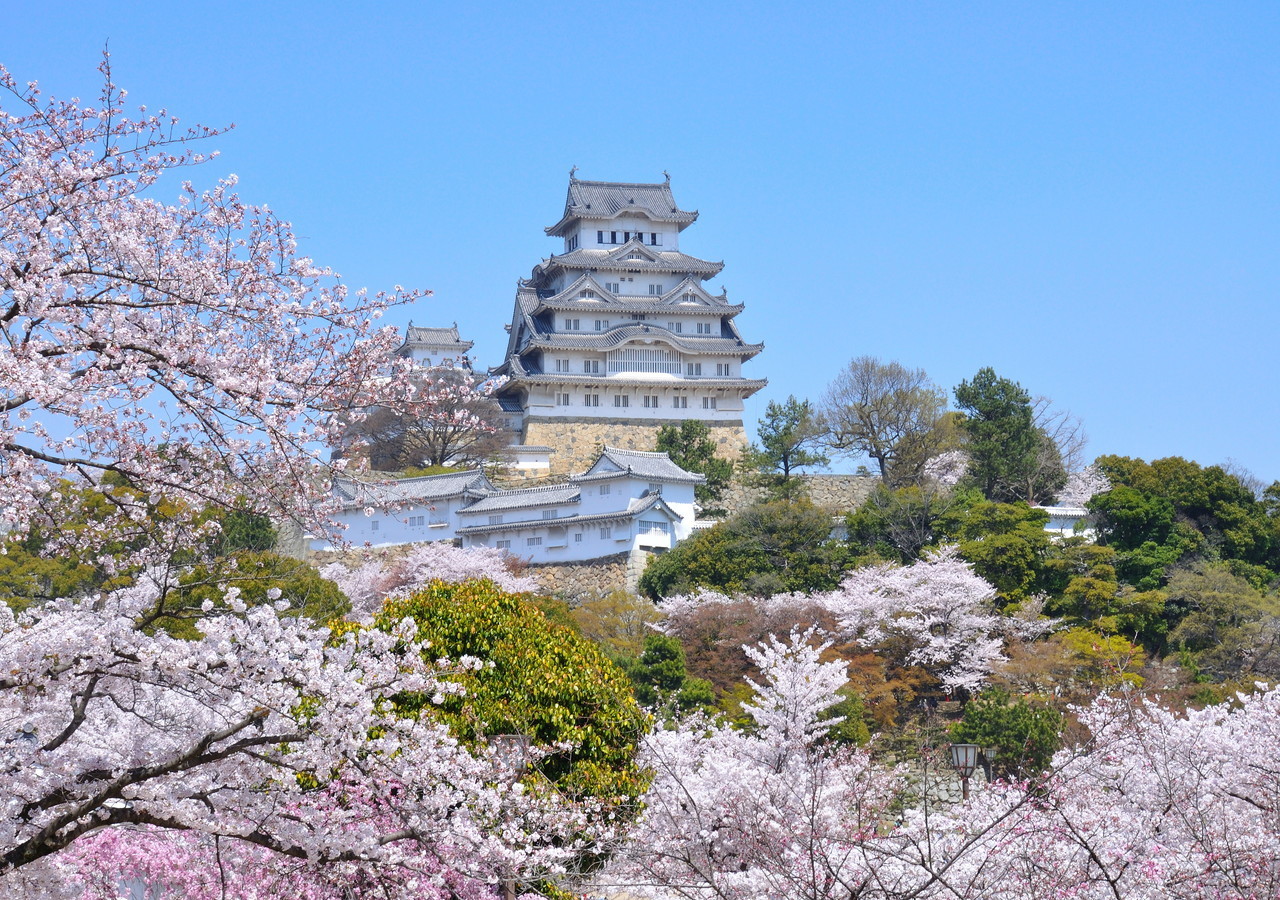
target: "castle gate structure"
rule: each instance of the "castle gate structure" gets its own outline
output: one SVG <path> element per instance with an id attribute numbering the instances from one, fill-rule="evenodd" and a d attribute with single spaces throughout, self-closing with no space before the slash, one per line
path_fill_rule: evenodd
<path id="1" fill-rule="evenodd" d="M 721 456 L 735 459 L 747 443 L 743 426 L 743 401 L 766 385 L 766 380 L 744 377 L 743 365 L 762 351 L 764 345 L 745 342 L 734 321 L 744 306 L 730 304 L 724 291 L 714 294 L 703 284 L 720 273 L 724 265 L 682 253 L 679 236 L 699 215 L 677 207 L 668 180 L 653 184 L 581 181 L 571 173 L 563 216 L 545 232 L 563 241 L 563 252 L 543 260 L 518 284 L 505 361 L 492 374 L 508 376 L 498 395 L 524 445 L 551 447 L 551 473 L 578 472 L 594 460 L 602 446 L 652 451 L 658 427 L 695 418 L 708 424 Z"/>

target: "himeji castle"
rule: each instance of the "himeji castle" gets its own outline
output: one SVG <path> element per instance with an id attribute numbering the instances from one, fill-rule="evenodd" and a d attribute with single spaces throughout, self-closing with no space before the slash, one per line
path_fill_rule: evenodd
<path id="1" fill-rule="evenodd" d="M 734 320 L 744 307 L 729 303 L 725 291 L 715 295 L 703 284 L 720 273 L 724 265 L 682 253 L 679 236 L 699 215 L 677 207 L 668 180 L 653 184 L 583 181 L 571 174 L 563 215 L 545 233 L 563 241 L 563 252 L 543 260 L 518 284 L 505 361 L 492 374 L 508 376 L 498 396 L 522 445 L 550 448 L 552 473 L 577 471 L 592 461 L 602 445 L 652 451 L 658 426 L 694 418 L 707 423 L 723 457 L 734 458 L 747 443 L 743 426 L 743 400 L 766 385 L 766 380 L 745 378 L 742 367 L 764 348 L 744 341 Z"/>

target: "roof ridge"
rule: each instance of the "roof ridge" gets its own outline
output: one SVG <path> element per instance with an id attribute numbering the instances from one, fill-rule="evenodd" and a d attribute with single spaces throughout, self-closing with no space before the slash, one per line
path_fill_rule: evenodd
<path id="1" fill-rule="evenodd" d="M 540 485 L 523 488 L 496 489 L 488 495 L 489 497 L 510 495 L 524 493 L 536 493 L 547 492 L 558 489 L 575 488 L 571 483 L 558 483 L 549 485 Z"/>
<path id="2" fill-rule="evenodd" d="M 614 452 L 649 457 L 663 457 L 670 459 L 669 454 L 665 451 L 642 451 L 616 447 L 611 447 L 605 444 L 604 453 Z"/>

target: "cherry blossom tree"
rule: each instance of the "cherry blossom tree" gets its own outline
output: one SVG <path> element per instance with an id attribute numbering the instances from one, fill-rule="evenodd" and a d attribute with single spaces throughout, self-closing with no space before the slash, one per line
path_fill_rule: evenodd
<path id="1" fill-rule="evenodd" d="M 241 498 L 257 509 L 273 507 L 312 523 L 323 484 L 315 448 L 336 438 L 337 412 L 365 408 L 400 382 L 386 377 L 395 332 L 370 325 L 387 306 L 419 295 L 397 289 L 394 295 L 350 295 L 331 273 L 300 254 L 290 226 L 265 207 L 247 204 L 236 193 L 234 175 L 204 190 L 174 176 L 213 157 L 199 148 L 218 131 L 200 127 L 182 129 L 165 111 L 129 110 L 104 58 L 103 86 L 97 105 L 45 98 L 33 83 L 22 85 L 0 67 L 0 120 L 6 140 L 0 143 L 0 481 L 0 523 L 21 530 L 35 518 L 58 477 L 83 485 L 113 472 L 147 498 L 177 497 L 197 509 Z M 176 195 L 168 202 L 158 196 L 167 183 Z"/>
<path id="2" fill-rule="evenodd" d="M 142 579 L 129 588 L 85 602 L 55 601 L 16 615 L 0 604 L 0 829 L 0 892 L 8 896 L 53 896 L 67 877 L 66 854 L 78 841 L 106 829 L 141 826 L 166 832 L 185 832 L 269 851 L 269 859 L 350 864 L 354 871 L 443 872 L 490 884 L 509 872 L 552 871 L 586 827 L 579 807 L 548 794 L 510 789 L 500 761 L 465 752 L 441 725 L 428 717 L 399 718 L 386 698 L 400 691 L 420 691 L 440 702 L 456 687 L 440 675 L 479 663 L 464 659 L 426 664 L 411 621 L 391 633 L 355 627 L 342 636 L 280 618 L 271 606 L 246 607 L 231 597 L 227 612 L 203 619 L 200 639 L 186 641 L 143 631 L 138 622 L 167 586 Z"/>
<path id="3" fill-rule="evenodd" d="M 377 613 L 387 599 L 406 596 L 431 581 L 454 583 L 487 578 L 503 591 L 517 593 L 536 591 L 539 586 L 534 578 L 513 572 L 512 559 L 501 550 L 490 548 L 459 548 L 440 541 L 413 546 L 405 552 L 385 551 L 373 554 L 352 567 L 337 561 L 322 568 L 320 574 L 336 583 L 352 602 L 354 617 L 364 620 Z"/>

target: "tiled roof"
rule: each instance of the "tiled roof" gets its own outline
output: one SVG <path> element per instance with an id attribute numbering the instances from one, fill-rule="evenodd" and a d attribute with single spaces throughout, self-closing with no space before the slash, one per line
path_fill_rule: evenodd
<path id="1" fill-rule="evenodd" d="M 611 350 L 633 341 L 658 339 L 690 354 L 733 355 L 748 358 L 757 354 L 763 349 L 763 344 L 748 344 L 736 338 L 677 334 L 655 324 L 630 323 L 613 327 L 607 331 L 586 333 L 574 332 L 541 332 L 532 334 L 526 346 L 532 348 L 554 349 Z"/>
<path id="2" fill-rule="evenodd" d="M 568 253 L 551 257 L 535 267 L 534 274 L 549 273 L 556 267 L 567 269 L 630 270 L 650 272 L 689 273 L 708 278 L 718 274 L 724 269 L 724 263 L 705 260 L 676 251 L 653 252 L 654 259 L 645 258 L 634 260 L 619 258 L 616 251 L 597 249 L 579 248 Z"/>
<path id="3" fill-rule="evenodd" d="M 470 535 L 525 530 L 540 526 L 569 527 L 634 518 L 655 508 L 661 510 L 673 521 L 677 521 L 681 518 L 658 494 L 646 492 L 642 497 L 631 500 L 627 509 L 611 512 L 569 516 L 552 519 L 531 519 L 490 524 L 486 523 L 459 527 L 455 532 L 460 535 Z"/>
<path id="4" fill-rule="evenodd" d="M 460 472 L 376 482 L 372 481 L 342 478 L 335 481 L 333 490 L 341 499 L 344 506 L 389 505 L 428 501 L 469 494 L 477 497 L 496 490 L 481 470 L 467 470 Z"/>
<path id="5" fill-rule="evenodd" d="M 523 407 L 518 399 L 505 395 L 499 395 L 497 399 L 500 407 L 504 412 L 519 412 L 523 411 Z"/>
<path id="6" fill-rule="evenodd" d="M 581 475 L 570 475 L 570 482 L 592 481 L 625 473 L 651 481 L 678 483 L 703 483 L 707 480 L 704 475 L 687 471 L 675 464 L 666 452 L 651 452 L 614 448 L 606 446 L 588 472 Z M 609 471 L 606 461 L 617 467 L 616 471 Z"/>
<path id="7" fill-rule="evenodd" d="M 535 508 L 543 506 L 580 502 L 580 489 L 573 485 L 558 484 L 544 486 L 510 490 L 501 490 L 490 492 L 487 496 L 460 512 L 464 515 L 499 512 Z"/>
<path id="8" fill-rule="evenodd" d="M 588 274 L 584 274 L 558 293 L 547 295 L 542 292 L 537 293 L 537 302 L 528 307 L 529 313 L 536 314 L 544 310 L 580 311 L 585 313 L 644 312 L 677 315 L 704 315 L 710 314 L 735 316 L 744 309 L 744 305 L 728 305 L 725 293 L 717 296 L 705 291 L 697 281 L 689 277 L 682 279 L 678 285 L 660 296 L 642 296 L 616 295 L 606 290 L 601 281 Z M 688 292 L 698 297 L 696 302 L 680 302 Z M 586 290 L 595 294 L 594 298 L 584 299 L 579 296 Z"/>
<path id="9" fill-rule="evenodd" d="M 575 218 L 607 219 L 631 212 L 641 213 L 651 220 L 686 225 L 696 220 L 698 212 L 679 210 L 668 183 L 631 183 L 583 181 L 571 177 L 567 193 L 564 214 L 558 223 L 544 230 L 551 235 L 561 233 L 566 223 Z"/>
<path id="10" fill-rule="evenodd" d="M 456 325 L 448 328 L 417 326 L 410 323 L 406 330 L 406 335 L 402 348 L 412 344 L 424 344 L 428 345 L 455 348 L 461 352 L 465 352 L 473 346 L 474 342 L 462 340 Z"/>

